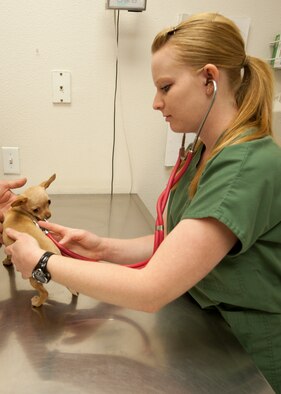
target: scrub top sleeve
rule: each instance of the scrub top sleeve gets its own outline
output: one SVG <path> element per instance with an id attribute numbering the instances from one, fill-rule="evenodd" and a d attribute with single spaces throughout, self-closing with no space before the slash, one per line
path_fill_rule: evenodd
<path id="1" fill-rule="evenodd" d="M 252 154 L 253 144 L 249 143 L 244 143 L 231 146 L 226 148 L 208 162 L 200 180 L 197 191 L 189 206 L 183 214 L 182 219 L 187 218 L 202 218 L 211 217 L 216 219 L 225 224 L 237 237 L 240 241 L 240 248 L 234 253 L 238 253 L 247 250 L 266 229 L 269 219 L 267 216 L 269 215 L 268 205 L 273 198 L 273 192 L 267 166 L 263 164 L 260 159 L 260 155 Z"/>

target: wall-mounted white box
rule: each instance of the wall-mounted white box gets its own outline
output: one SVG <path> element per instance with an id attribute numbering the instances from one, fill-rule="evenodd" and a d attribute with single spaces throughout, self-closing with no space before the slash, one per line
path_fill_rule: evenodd
<path id="1" fill-rule="evenodd" d="M 144 11 L 146 8 L 146 0 L 107 0 L 106 7 L 107 9 L 120 10 L 136 11 L 139 12 Z"/>

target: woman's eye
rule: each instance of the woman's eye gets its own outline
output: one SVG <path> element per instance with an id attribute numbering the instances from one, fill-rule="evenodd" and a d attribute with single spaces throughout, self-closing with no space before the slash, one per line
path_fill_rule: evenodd
<path id="1" fill-rule="evenodd" d="M 162 91 L 166 93 L 168 92 L 171 86 L 170 84 L 166 85 L 160 89 L 162 90 Z"/>

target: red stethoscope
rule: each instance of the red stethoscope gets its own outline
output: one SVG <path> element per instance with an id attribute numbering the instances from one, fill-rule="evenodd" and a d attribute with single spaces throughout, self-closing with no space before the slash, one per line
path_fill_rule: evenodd
<path id="1" fill-rule="evenodd" d="M 157 201 L 156 209 L 157 213 L 154 236 L 154 243 L 153 254 L 154 254 L 164 239 L 164 221 L 163 216 L 170 193 L 172 189 L 181 178 L 188 168 L 193 157 L 196 145 L 203 127 L 212 108 L 217 94 L 217 84 L 213 79 L 209 79 L 206 84 L 213 83 L 213 94 L 208 108 L 200 124 L 193 142 L 186 152 L 185 147 L 185 134 L 183 134 L 182 142 L 177 161 L 171 173 L 166 187 L 160 195 Z M 91 259 L 80 255 L 66 248 L 62 245 L 53 237 L 51 233 L 44 229 L 42 229 L 46 234 L 55 244 L 59 249 L 62 255 L 65 256 L 77 259 L 89 261 L 94 261 Z M 140 269 L 146 266 L 150 259 L 141 262 L 124 265 L 127 267 Z"/>

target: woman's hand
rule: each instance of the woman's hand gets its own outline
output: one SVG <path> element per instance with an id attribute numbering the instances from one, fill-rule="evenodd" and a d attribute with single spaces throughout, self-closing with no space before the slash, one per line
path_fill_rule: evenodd
<path id="1" fill-rule="evenodd" d="M 52 235 L 61 245 L 78 254 L 85 257 L 95 260 L 101 260 L 103 256 L 102 238 L 101 238 L 94 234 L 85 230 L 75 229 L 70 228 L 66 227 L 56 224 L 48 222 L 43 221 L 39 221 L 39 226 L 49 231 Z"/>
<path id="2" fill-rule="evenodd" d="M 8 210 L 11 205 L 11 203 L 15 200 L 16 196 L 11 190 L 12 189 L 18 188 L 23 186 L 26 182 L 26 178 L 10 181 L 6 181 L 4 180 L 0 181 L 0 248 L 2 244 L 3 243 L 2 238 L 3 225 L 2 224 L 4 220 L 4 213 Z"/>
<path id="3" fill-rule="evenodd" d="M 5 253 L 11 257 L 11 262 L 16 266 L 17 271 L 21 272 L 23 278 L 26 279 L 30 277 L 35 266 L 45 251 L 40 248 L 38 242 L 32 237 L 26 233 L 22 233 L 8 227 L 6 230 L 7 235 L 15 242 L 5 248 Z"/>

